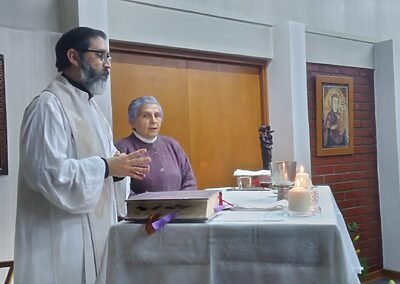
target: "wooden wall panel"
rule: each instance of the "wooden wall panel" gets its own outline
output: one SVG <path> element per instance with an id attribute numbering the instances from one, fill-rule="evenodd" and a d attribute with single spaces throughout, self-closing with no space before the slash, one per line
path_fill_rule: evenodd
<path id="1" fill-rule="evenodd" d="M 178 140 L 189 157 L 191 152 L 190 143 L 189 123 L 186 64 L 185 60 L 173 59 L 159 57 L 120 53 L 117 52 L 113 54 L 113 59 L 111 77 L 111 85 L 113 112 L 113 129 L 115 141 L 130 134 L 131 130 L 128 124 L 127 108 L 132 99 L 145 95 L 151 95 L 157 98 L 163 108 L 164 114 L 163 123 L 161 129 L 161 134 L 173 137 Z"/>
<path id="2" fill-rule="evenodd" d="M 121 52 L 113 52 L 113 63 L 111 77 L 113 116 L 113 128 L 115 141 L 127 135 L 131 132 L 127 123 L 127 108 L 130 101 L 134 98 L 144 95 L 153 95 L 159 100 L 164 110 L 164 120 L 161 130 L 162 134 L 173 137 L 178 140 L 191 160 L 200 190 L 207 187 L 230 186 L 237 184 L 232 174 L 236 168 L 251 169 L 260 169 L 262 165 L 258 135 L 258 129 L 261 123 L 261 117 L 260 80 L 259 67 L 248 66 L 225 63 L 216 63 L 200 61 Z"/>
<path id="3" fill-rule="evenodd" d="M 188 61 L 188 83 L 190 110 L 191 143 L 192 151 L 192 164 L 197 175 L 199 188 L 235 185 L 236 181 L 233 177 L 234 170 L 238 168 L 247 169 L 261 169 L 262 165 L 258 135 L 258 131 L 261 121 L 260 94 L 260 86 L 258 68 L 226 64 Z"/>

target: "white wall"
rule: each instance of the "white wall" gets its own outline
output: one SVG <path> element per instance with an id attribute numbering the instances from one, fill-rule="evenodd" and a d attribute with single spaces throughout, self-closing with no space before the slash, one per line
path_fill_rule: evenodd
<path id="1" fill-rule="evenodd" d="M 248 23 L 272 26 L 287 21 L 292 21 L 304 23 L 306 31 L 326 31 L 330 33 L 352 35 L 358 38 L 379 38 L 382 31 L 386 25 L 391 25 L 390 19 L 381 17 L 389 13 L 396 19 L 397 10 L 399 4 L 397 0 L 384 0 L 380 1 L 372 0 L 298 0 L 245 0 L 204 0 L 200 1 L 194 0 L 108 0 L 110 6 L 119 5 L 118 2 L 124 2 L 128 4 L 147 6 L 161 9 L 174 10 L 189 14 L 198 14 Z M 118 16 L 110 10 L 110 27 L 114 21 L 119 21 Z M 153 18 L 151 19 L 155 24 L 164 22 L 163 18 Z"/>
<path id="2" fill-rule="evenodd" d="M 307 94 L 306 58 L 305 37 L 304 24 L 290 22 L 273 26 L 273 37 L 274 57 L 268 68 L 268 73 L 269 113 L 270 123 L 272 127 L 276 132 L 273 150 L 273 160 L 294 160 L 298 162 L 298 165 L 303 165 L 306 171 L 310 173 L 311 169 L 310 141 L 308 117 Z"/>
<path id="3" fill-rule="evenodd" d="M 374 46 L 375 42 L 349 38 L 333 35 L 310 32 L 306 32 L 306 43 L 307 62 L 314 63 L 327 64 L 343 66 L 356 66 L 362 68 L 374 69 L 375 62 L 374 61 Z"/>
<path id="4" fill-rule="evenodd" d="M 35 30 L 42 30 L 60 32 L 61 30 L 61 18 L 60 1 L 70 1 L 68 0 L 36 0 L 32 1 L 20 0 L 0 0 L 0 27 L 5 27 L 18 29 Z"/>
<path id="5" fill-rule="evenodd" d="M 382 225 L 383 254 L 384 258 L 385 268 L 392 270 L 399 270 L 400 265 L 399 261 L 400 249 L 398 244 L 400 233 L 400 227 L 397 222 L 400 215 L 400 182 L 398 174 L 399 170 L 399 152 L 398 147 L 399 135 L 397 131 L 390 131 L 398 126 L 396 117 L 399 112 L 399 103 L 395 96 L 396 91 L 395 80 L 396 67 L 395 64 L 396 59 L 395 57 L 393 41 L 389 40 L 377 44 L 375 50 L 376 65 L 375 74 L 375 102 L 377 137 L 378 165 L 378 176 L 380 188 L 380 201 Z"/>
<path id="6" fill-rule="evenodd" d="M 238 21 L 195 13 L 189 13 L 177 10 L 139 4 L 134 2 L 124 1 L 109 1 L 110 33 L 110 38 L 124 41 L 146 43 L 155 45 L 170 46 L 182 48 L 231 54 L 237 54 L 256 57 L 272 58 L 272 46 L 271 29 L 269 26 Z"/>

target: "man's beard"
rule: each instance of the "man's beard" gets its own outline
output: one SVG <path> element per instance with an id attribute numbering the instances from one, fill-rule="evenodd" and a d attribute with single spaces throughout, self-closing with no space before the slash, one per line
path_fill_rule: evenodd
<path id="1" fill-rule="evenodd" d="M 80 71 L 81 73 L 81 82 L 89 92 L 93 95 L 99 95 L 103 94 L 106 88 L 107 84 L 107 80 L 109 75 L 109 71 L 108 69 L 104 69 L 99 71 L 94 70 L 88 63 L 84 58 L 81 62 L 82 62 Z"/>

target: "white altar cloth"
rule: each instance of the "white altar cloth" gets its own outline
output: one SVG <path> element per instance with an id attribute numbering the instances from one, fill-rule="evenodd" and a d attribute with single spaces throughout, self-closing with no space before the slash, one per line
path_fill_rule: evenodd
<path id="1" fill-rule="evenodd" d="M 160 231 L 148 236 L 142 224 L 123 222 L 113 226 L 110 231 L 108 243 L 108 255 L 99 283 L 142 283 L 151 284 L 156 283 L 221 284 L 290 283 L 303 284 L 319 283 L 345 284 L 360 283 L 357 276 L 361 271 L 361 267 L 349 236 L 342 216 L 336 205 L 329 187 L 321 186 L 317 188 L 320 196 L 321 213 L 311 217 L 291 217 L 278 212 L 221 211 L 216 217 L 207 223 L 177 224 L 169 224 Z M 223 191 L 223 198 L 237 205 L 256 207 L 276 202 L 276 196 L 270 192 L 247 192 Z"/>

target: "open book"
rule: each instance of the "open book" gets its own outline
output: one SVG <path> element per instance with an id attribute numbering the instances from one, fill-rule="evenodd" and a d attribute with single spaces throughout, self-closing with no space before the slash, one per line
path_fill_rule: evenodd
<path id="1" fill-rule="evenodd" d="M 173 221 L 178 222 L 202 222 L 208 220 L 215 213 L 214 208 L 218 206 L 219 202 L 219 191 L 211 190 L 204 191 L 202 190 L 196 190 L 192 191 L 176 191 L 154 192 L 148 192 L 130 197 L 127 201 L 127 215 L 125 219 L 129 220 L 142 221 L 149 219 L 152 215 L 156 214 L 160 216 L 164 216 L 172 213 L 176 216 Z"/>

